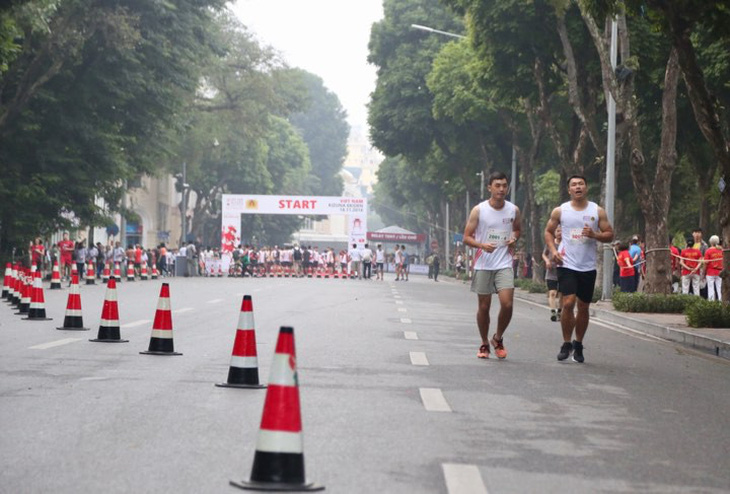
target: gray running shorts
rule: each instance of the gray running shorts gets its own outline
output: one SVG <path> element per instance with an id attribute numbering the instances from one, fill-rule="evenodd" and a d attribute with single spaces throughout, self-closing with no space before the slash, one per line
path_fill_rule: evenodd
<path id="1" fill-rule="evenodd" d="M 504 289 L 514 289 L 514 270 L 510 267 L 497 270 L 475 270 L 471 286 L 471 291 L 480 295 L 488 295 L 496 293 Z"/>

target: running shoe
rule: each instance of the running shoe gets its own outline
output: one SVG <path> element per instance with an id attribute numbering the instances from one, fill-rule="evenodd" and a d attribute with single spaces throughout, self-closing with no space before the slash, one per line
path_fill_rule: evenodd
<path id="1" fill-rule="evenodd" d="M 495 335 L 491 338 L 491 343 L 494 348 L 496 356 L 500 359 L 505 359 L 507 356 L 507 352 L 503 344 L 503 339 L 497 340 Z"/>
<path id="2" fill-rule="evenodd" d="M 558 320 L 557 317 L 557 312 L 553 311 L 551 314 L 550 320 L 553 322 L 556 322 Z"/>
<path id="3" fill-rule="evenodd" d="M 489 345 L 481 345 L 477 354 L 477 358 L 486 359 L 488 359 L 490 354 Z"/>
<path id="4" fill-rule="evenodd" d="M 557 357 L 558 360 L 561 361 L 566 360 L 570 355 L 573 349 L 573 344 L 570 342 L 564 342 Z"/>
<path id="5" fill-rule="evenodd" d="M 584 361 L 583 350 L 583 346 L 581 342 L 574 340 L 572 344 L 573 351 L 572 360 L 579 363 L 583 363 Z"/>

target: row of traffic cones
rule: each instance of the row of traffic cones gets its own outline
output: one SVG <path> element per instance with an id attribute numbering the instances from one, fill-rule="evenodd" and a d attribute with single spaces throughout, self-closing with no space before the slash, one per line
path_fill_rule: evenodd
<path id="1" fill-rule="evenodd" d="M 268 392 L 265 399 L 253 463 L 249 480 L 230 481 L 231 485 L 249 490 L 284 491 L 322 491 L 323 486 L 306 482 L 303 449 L 301 416 L 293 328 L 281 326 L 271 367 Z M 259 382 L 258 363 L 252 297 L 247 295 L 243 298 L 232 352 L 227 381 L 215 386 L 233 388 L 267 388 Z M 161 289 L 148 351 L 139 353 L 154 355 L 182 355 L 174 351 L 169 284 L 163 283 Z M 121 338 L 115 277 L 109 277 L 98 335 L 92 342 L 128 342 Z M 61 330 L 89 330 L 83 326 L 78 278 L 76 273 L 72 278 L 66 313 Z M 28 320 L 46 320 L 40 272 L 32 271 L 33 291 L 28 308 Z M 20 269 L 23 278 L 29 274 L 23 267 L 7 265 L 1 298 L 11 301 L 26 298 L 15 294 L 21 276 L 16 273 Z"/>
<path id="2" fill-rule="evenodd" d="M 41 276 L 40 272 L 36 270 L 34 265 L 29 269 L 18 264 L 14 265 L 7 263 L 3 283 L 2 298 L 18 309 L 17 315 L 25 315 L 24 320 L 51 320 L 46 317 L 45 304 L 45 300 Z"/>

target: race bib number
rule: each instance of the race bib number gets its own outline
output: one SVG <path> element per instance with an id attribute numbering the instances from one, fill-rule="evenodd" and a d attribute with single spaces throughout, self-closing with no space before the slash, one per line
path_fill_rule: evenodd
<path id="1" fill-rule="evenodd" d="M 511 237 L 512 232 L 509 230 L 502 230 L 488 229 L 487 234 L 486 243 L 492 243 L 498 246 L 503 246 L 507 244 Z"/>
<path id="2" fill-rule="evenodd" d="M 573 228 L 575 229 L 570 229 L 569 234 L 570 241 L 575 244 L 579 243 L 583 243 L 587 242 L 588 238 L 583 235 L 583 228 Z"/>

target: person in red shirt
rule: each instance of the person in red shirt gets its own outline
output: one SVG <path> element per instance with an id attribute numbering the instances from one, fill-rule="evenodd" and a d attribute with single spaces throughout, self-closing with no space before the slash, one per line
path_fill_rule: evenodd
<path id="1" fill-rule="evenodd" d="M 619 286 L 621 291 L 624 292 L 631 293 L 636 292 L 635 270 L 631 256 L 629 252 L 629 247 L 627 243 L 621 242 L 618 248 L 617 264 L 619 265 L 620 271 Z"/>
<path id="2" fill-rule="evenodd" d="M 692 285 L 693 293 L 699 296 L 700 290 L 700 271 L 702 254 L 699 248 L 695 248 L 695 246 L 699 247 L 692 238 L 687 238 L 687 247 L 681 251 L 681 255 L 680 262 L 682 278 L 682 294 L 689 294 L 690 282 Z"/>
<path id="3" fill-rule="evenodd" d="M 678 294 L 679 288 L 679 261 L 680 251 L 672 242 L 674 241 L 670 235 L 669 240 L 669 245 L 671 261 L 671 271 L 673 292 Z"/>
<path id="4" fill-rule="evenodd" d="M 45 248 L 42 239 L 38 236 L 30 245 L 31 250 L 31 254 L 32 264 L 37 267 L 38 271 L 42 271 L 44 257 L 45 255 Z"/>
<path id="5" fill-rule="evenodd" d="M 722 300 L 721 289 L 722 281 L 719 275 L 723 268 L 723 251 L 718 247 L 719 239 L 718 235 L 714 235 L 709 238 L 710 246 L 705 252 L 704 258 L 705 264 L 706 278 L 708 294 L 708 300 Z"/>
<path id="6" fill-rule="evenodd" d="M 57 243 L 60 253 L 60 267 L 64 279 L 70 279 L 71 265 L 73 261 L 74 242 L 69 239 L 69 233 L 64 231 L 62 240 Z"/>

